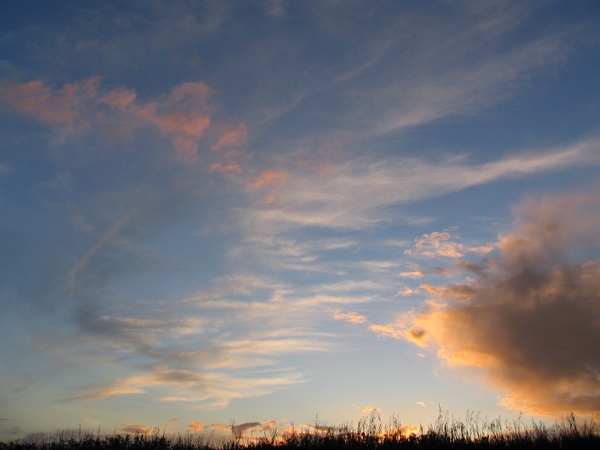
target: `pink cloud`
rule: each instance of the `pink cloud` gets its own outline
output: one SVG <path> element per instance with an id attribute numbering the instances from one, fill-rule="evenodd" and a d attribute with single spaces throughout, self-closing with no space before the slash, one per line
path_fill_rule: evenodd
<path id="1" fill-rule="evenodd" d="M 339 309 L 333 309 L 328 311 L 333 319 L 338 320 L 345 321 L 349 323 L 358 324 L 366 323 L 368 319 L 364 316 L 356 312 L 351 312 L 345 313 Z"/>
<path id="2" fill-rule="evenodd" d="M 298 162 L 299 166 L 319 173 L 325 175 L 331 172 L 334 167 L 336 162 L 342 158 L 343 154 L 341 150 L 341 142 L 336 141 L 332 142 L 326 142 L 314 155 L 308 155 L 303 159 Z"/>
<path id="3" fill-rule="evenodd" d="M 268 170 L 263 172 L 248 186 L 253 190 L 261 190 L 266 189 L 268 192 L 261 202 L 267 204 L 274 203 L 278 196 L 280 190 L 286 182 L 290 174 L 283 172 L 277 172 Z"/>
<path id="4" fill-rule="evenodd" d="M 116 107 L 120 110 L 140 120 L 141 124 L 149 124 L 155 126 L 163 135 L 170 136 L 178 157 L 185 162 L 192 163 L 198 161 L 198 144 L 211 124 L 209 113 L 208 97 L 212 92 L 208 86 L 201 82 L 183 84 L 173 89 L 170 95 L 162 100 L 138 105 L 133 102 L 135 98 L 130 91 L 123 91 L 104 98 L 104 102 Z"/>
<path id="5" fill-rule="evenodd" d="M 111 91 L 107 94 L 101 97 L 97 101 L 101 104 L 105 104 L 123 110 L 127 108 L 131 104 L 136 100 L 137 94 L 132 90 L 123 87 L 119 87 Z"/>
<path id="6" fill-rule="evenodd" d="M 222 164 L 224 163 L 213 163 L 210 167 L 211 171 L 219 172 L 226 178 L 231 179 L 235 177 L 236 175 L 240 175 L 243 171 L 242 167 L 236 163 Z"/>
<path id="7" fill-rule="evenodd" d="M 126 433 L 135 435 L 146 434 L 150 433 L 153 429 L 154 428 L 146 426 L 138 425 L 126 425 L 122 427 L 121 426 L 120 430 Z"/>
<path id="8" fill-rule="evenodd" d="M 70 131 L 79 131 L 89 125 L 89 120 L 85 116 L 84 104 L 97 95 L 100 77 L 94 77 L 66 84 L 60 89 L 56 89 L 39 80 L 22 83 L 14 82 L 4 82 L 0 84 L 0 100 L 20 113 L 37 119 L 44 123 L 66 127 Z"/>
<path id="9" fill-rule="evenodd" d="M 221 128 L 219 137 L 216 143 L 212 147 L 213 150 L 219 150 L 225 147 L 229 147 L 238 145 L 245 141 L 247 137 L 247 126 L 243 123 L 235 126 L 225 126 Z"/>
<path id="10" fill-rule="evenodd" d="M 209 100 L 213 92 L 204 82 L 188 82 L 175 87 L 168 95 L 163 95 L 156 100 L 143 102 L 134 90 L 121 86 L 106 90 L 100 88 L 101 77 L 93 77 L 68 83 L 58 89 L 40 80 L 25 82 L 0 82 L 0 101 L 21 114 L 32 117 L 47 125 L 60 127 L 70 132 L 81 132 L 93 127 L 100 128 L 110 128 L 111 132 L 107 134 L 113 137 L 128 137 L 134 129 L 146 126 L 150 126 L 164 136 L 169 137 L 178 158 L 187 163 L 196 163 L 199 158 L 199 146 L 203 140 L 213 141 L 212 147 L 207 143 L 207 147 L 216 150 L 242 144 L 247 137 L 247 127 L 243 122 L 236 125 L 213 123 L 211 116 L 212 106 Z"/>
<path id="11" fill-rule="evenodd" d="M 404 251 L 405 254 L 415 256 L 420 256 L 430 258 L 438 256 L 442 256 L 450 258 L 458 258 L 463 257 L 464 245 L 456 242 L 452 240 L 453 236 L 447 231 L 441 232 L 433 232 L 429 234 L 425 234 L 415 240 L 415 245 L 413 249 L 408 249 Z"/>
<path id="12" fill-rule="evenodd" d="M 199 421 L 195 421 L 188 425 L 187 424 L 187 429 L 194 432 L 202 431 L 205 427 L 205 425 L 203 422 Z"/>
<path id="13" fill-rule="evenodd" d="M 225 431 L 229 431 L 231 430 L 231 426 L 225 424 L 219 423 L 211 423 L 210 427 L 218 430 Z"/>

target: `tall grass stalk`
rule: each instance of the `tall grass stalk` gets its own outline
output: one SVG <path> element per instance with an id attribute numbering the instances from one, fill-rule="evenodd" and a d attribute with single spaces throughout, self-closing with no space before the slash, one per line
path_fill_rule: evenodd
<path id="1" fill-rule="evenodd" d="M 478 414 L 468 412 L 464 419 L 456 419 L 441 410 L 438 419 L 426 428 L 421 426 L 417 428 L 404 426 L 394 417 L 384 425 L 379 414 L 375 413 L 359 421 L 355 427 L 350 424 L 334 427 L 319 424 L 302 430 L 273 430 L 260 437 L 238 435 L 218 444 L 211 444 L 201 435 L 190 433 L 168 437 L 157 429 L 148 434 L 102 436 L 80 432 L 60 432 L 53 435 L 34 435 L 24 439 L 0 444 L 0 450 L 364 450 L 429 449 L 572 449 L 584 450 L 600 449 L 600 427 L 593 421 L 578 421 L 572 413 L 551 426 L 533 422 L 527 425 L 521 417 L 511 422 L 502 422 L 499 418 L 489 421 Z"/>

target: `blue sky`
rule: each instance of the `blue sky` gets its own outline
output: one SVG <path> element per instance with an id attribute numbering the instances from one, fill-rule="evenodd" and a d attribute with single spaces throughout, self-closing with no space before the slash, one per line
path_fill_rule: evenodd
<path id="1" fill-rule="evenodd" d="M 434 423 L 440 407 L 460 417 L 469 409 L 485 416 L 555 418 L 572 411 L 583 417 L 600 413 L 600 226 L 600 8 L 597 2 L 453 2 L 275 1 L 235 2 L 3 2 L 0 31 L 0 334 L 0 438 L 7 441 L 32 433 L 79 428 L 123 433 L 154 429 L 227 435 L 232 421 L 247 433 L 314 425 L 316 420 L 330 424 L 354 423 L 373 411 L 414 425 Z"/>

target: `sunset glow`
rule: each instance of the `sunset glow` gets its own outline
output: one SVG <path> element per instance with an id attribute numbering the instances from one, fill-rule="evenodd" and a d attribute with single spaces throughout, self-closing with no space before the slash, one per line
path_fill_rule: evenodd
<path id="1" fill-rule="evenodd" d="M 34 2 L 4 2 L 0 16 L 0 303 L 0 442 L 58 430 L 84 429 L 109 433 L 142 433 L 154 430 L 228 437 L 357 423 L 368 414 L 399 417 L 407 434 L 435 421 L 441 407 L 459 416 L 468 411 L 509 419 L 523 414 L 544 420 L 569 414 L 599 418 L 600 395 L 600 3 L 492 1 L 138 1 Z"/>

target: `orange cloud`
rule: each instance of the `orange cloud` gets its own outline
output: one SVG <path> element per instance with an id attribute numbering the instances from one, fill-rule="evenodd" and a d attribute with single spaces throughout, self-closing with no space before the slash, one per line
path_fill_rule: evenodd
<path id="1" fill-rule="evenodd" d="M 127 112 L 141 120 L 142 122 L 154 125 L 162 134 L 170 136 L 179 158 L 188 163 L 196 162 L 198 158 L 198 143 L 212 123 L 208 113 L 208 97 L 212 92 L 208 86 L 201 82 L 189 82 L 176 87 L 166 99 L 156 102 L 150 102 L 139 106 L 131 102 L 127 103 L 131 96 L 125 96 L 123 103 Z M 119 101 L 123 96 L 112 99 L 113 104 L 121 105 Z"/>
<path id="2" fill-rule="evenodd" d="M 236 125 L 214 124 L 210 116 L 211 108 L 209 98 L 213 92 L 204 82 L 189 82 L 175 87 L 170 94 L 153 101 L 141 102 L 135 91 L 121 86 L 108 90 L 100 90 L 100 77 L 93 77 L 67 84 L 59 89 L 47 85 L 43 80 L 37 80 L 23 83 L 13 82 L 0 82 L 0 101 L 22 114 L 32 117 L 48 125 L 60 126 L 70 132 L 82 132 L 95 125 L 99 127 L 109 127 L 113 132 L 108 134 L 112 137 L 122 137 L 136 128 L 151 125 L 161 134 L 170 138 L 178 158 L 188 163 L 195 163 L 198 159 L 199 153 L 198 146 L 210 133 L 210 139 L 216 142 L 210 147 L 214 150 L 241 144 L 247 137 L 247 128 L 244 122 Z"/>
<path id="3" fill-rule="evenodd" d="M 381 410 L 378 408 L 376 408 L 372 406 L 367 406 L 361 411 L 364 413 L 371 414 L 379 412 Z"/>
<path id="4" fill-rule="evenodd" d="M 199 421 L 195 421 L 188 425 L 187 424 L 187 429 L 191 431 L 196 432 L 202 431 L 205 427 L 205 425 L 203 422 Z"/>
<path id="5" fill-rule="evenodd" d="M 174 419 L 169 419 L 166 424 L 164 424 L 162 428 L 165 429 L 167 429 L 172 428 L 172 424 L 178 421 L 180 419 L 176 418 L 172 418 Z"/>
<path id="6" fill-rule="evenodd" d="M 355 324 L 361 324 L 367 322 L 366 316 L 360 314 L 355 312 L 351 312 L 345 313 L 338 309 L 334 309 L 328 311 L 333 319 L 340 320 Z"/>
<path id="7" fill-rule="evenodd" d="M 136 100 L 137 94 L 132 90 L 127 89 L 123 87 L 119 87 L 108 93 L 109 94 L 104 95 L 97 100 L 99 104 L 105 104 L 119 109 L 124 110 Z"/>
<path id="8" fill-rule="evenodd" d="M 372 331 L 376 334 L 382 337 L 389 337 L 399 339 L 404 337 L 404 331 L 400 328 L 392 324 L 384 325 L 373 324 L 368 327 Z"/>
<path id="9" fill-rule="evenodd" d="M 220 163 L 213 163 L 210 167 L 211 171 L 220 172 L 225 178 L 232 179 L 237 175 L 243 173 L 243 169 L 239 164 L 235 163 L 224 164 Z"/>
<path id="10" fill-rule="evenodd" d="M 150 433 L 153 429 L 154 428 L 140 425 L 127 425 L 122 427 L 121 426 L 120 430 L 126 433 L 135 435 L 146 434 Z"/>
<path id="11" fill-rule="evenodd" d="M 330 173 L 334 166 L 336 161 L 339 161 L 343 155 L 340 149 L 341 147 L 341 142 L 326 142 L 324 146 L 319 149 L 316 154 L 310 155 L 299 161 L 298 166 L 317 172 L 324 175 Z"/>
<path id="12" fill-rule="evenodd" d="M 405 254 L 410 255 L 426 257 L 430 258 L 438 256 L 443 256 L 451 258 L 458 258 L 463 257 L 464 245 L 453 241 L 450 233 L 446 231 L 441 232 L 433 232 L 429 234 L 425 234 L 415 240 L 415 245 L 413 249 L 408 249 L 404 251 Z"/>
<path id="13" fill-rule="evenodd" d="M 142 388 L 125 384 L 121 385 L 107 386 L 98 390 L 84 393 L 76 396 L 71 399 L 75 400 L 92 399 L 103 398 L 120 395 L 139 394 L 146 393 Z"/>
<path id="14" fill-rule="evenodd" d="M 422 347 L 435 347 L 439 357 L 451 366 L 466 366 L 479 369 L 491 386 L 504 392 L 506 396 L 500 403 L 506 407 L 535 414 L 556 415 L 572 412 L 581 415 L 594 415 L 600 413 L 600 353 L 597 346 L 600 341 L 600 260 L 595 259 L 578 261 L 576 257 L 595 254 L 600 247 L 598 228 L 600 221 L 600 194 L 590 195 L 576 195 L 527 201 L 516 210 L 519 219 L 517 228 L 498 240 L 499 256 L 474 268 L 469 264 L 467 282 L 437 287 L 426 285 L 421 287 L 435 298 L 423 311 L 404 314 L 396 324 L 370 326 L 373 331 L 383 336 L 406 339 Z"/>
<path id="15" fill-rule="evenodd" d="M 409 271 L 401 272 L 400 271 L 399 276 L 406 278 L 412 278 L 416 279 L 417 278 L 421 278 L 424 276 L 423 272 L 422 272 L 418 270 L 413 270 L 415 271 Z"/>
<path id="16" fill-rule="evenodd" d="M 220 134 L 216 143 L 212 146 L 212 150 L 219 150 L 225 147 L 229 147 L 233 146 L 238 145 L 245 141 L 247 137 L 247 126 L 243 123 L 236 126 L 226 126 L 222 127 L 219 131 Z"/>
<path id="17" fill-rule="evenodd" d="M 262 201 L 262 203 L 270 204 L 276 201 L 279 192 L 288 179 L 289 175 L 288 173 L 278 172 L 268 170 L 261 173 L 250 185 L 250 189 L 255 190 L 268 189 L 269 191 Z"/>
<path id="18" fill-rule="evenodd" d="M 231 426 L 225 425 L 227 424 L 217 423 L 211 423 L 210 427 L 219 430 L 225 431 L 229 431 L 231 430 Z"/>
<path id="19" fill-rule="evenodd" d="M 70 131 L 78 131 L 89 126 L 89 120 L 85 116 L 82 105 L 97 95 L 100 77 L 94 77 L 71 83 L 66 83 L 61 89 L 57 90 L 40 80 L 36 80 L 24 83 L 4 82 L 0 84 L 0 100 L 22 114 L 33 117 L 44 123 L 64 126 Z"/>

